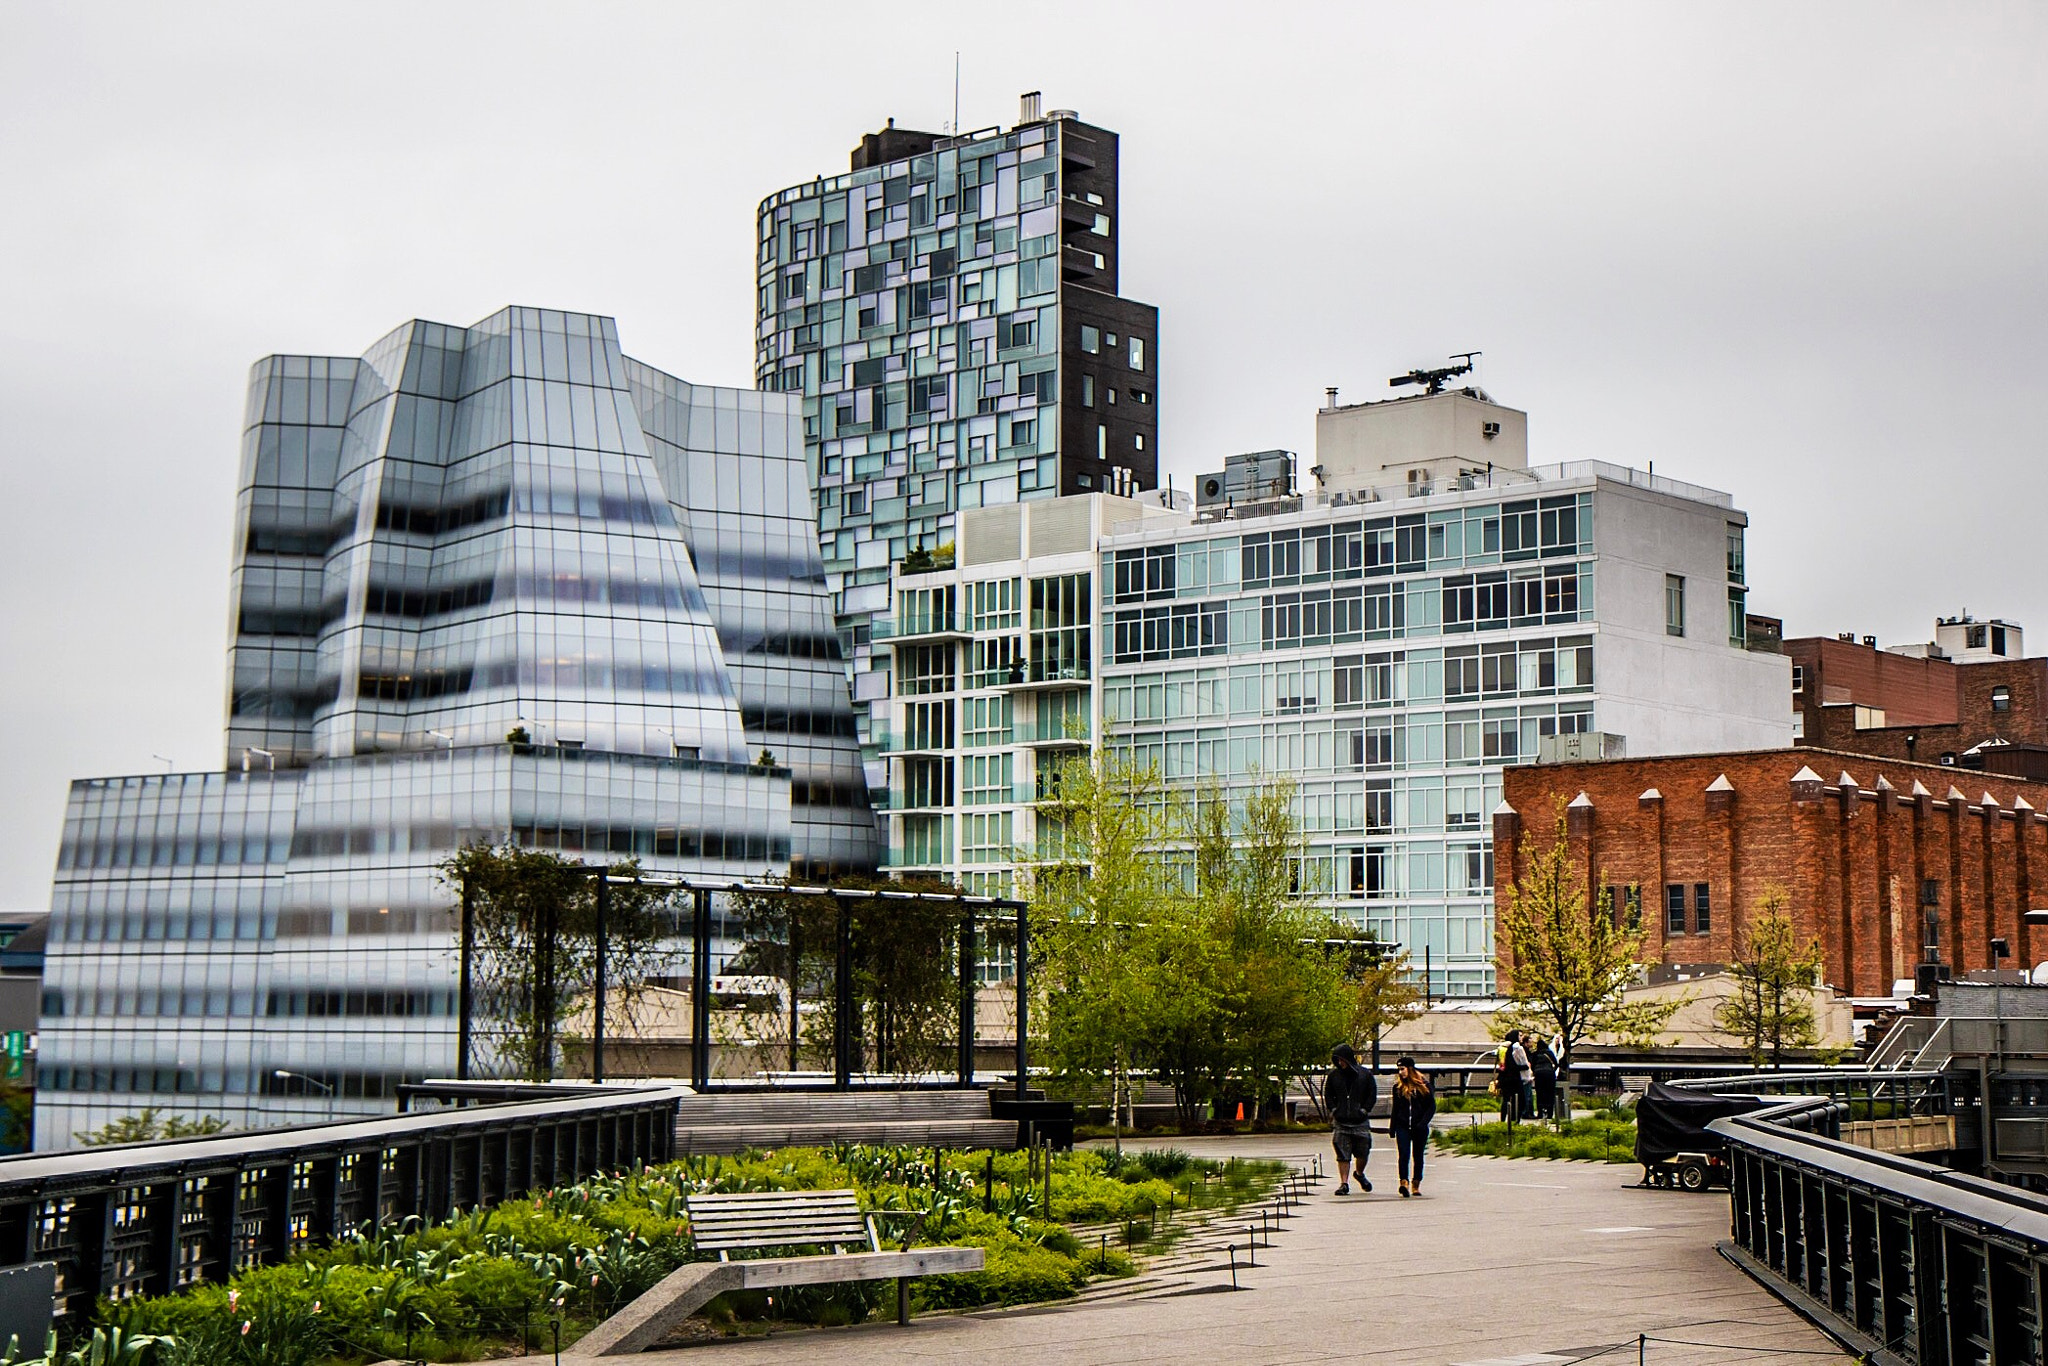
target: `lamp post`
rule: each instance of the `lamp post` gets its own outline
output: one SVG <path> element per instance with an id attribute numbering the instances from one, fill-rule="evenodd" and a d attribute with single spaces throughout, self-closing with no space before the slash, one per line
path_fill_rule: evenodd
<path id="1" fill-rule="evenodd" d="M 281 1068 L 273 1070 L 273 1077 L 280 1080 L 290 1080 L 295 1079 L 307 1085 L 317 1087 L 324 1095 L 331 1097 L 335 1094 L 332 1086 L 306 1074 Z"/>

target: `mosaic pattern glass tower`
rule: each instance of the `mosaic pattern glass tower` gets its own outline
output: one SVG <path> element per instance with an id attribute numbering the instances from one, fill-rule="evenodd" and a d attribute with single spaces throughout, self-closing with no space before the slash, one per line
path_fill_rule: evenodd
<path id="1" fill-rule="evenodd" d="M 464 843 L 510 840 L 583 858 L 634 855 L 649 869 L 725 876 L 873 864 L 873 837 L 803 477 L 798 403 L 779 395 L 691 386 L 623 357 L 610 318 L 511 308 L 467 329 L 413 321 L 358 358 L 272 357 L 254 367 L 238 514 L 226 772 L 86 780 L 73 785 L 56 877 L 41 1040 L 40 1147 L 143 1105 L 224 1116 L 239 1126 L 387 1107 L 394 1085 L 453 1069 L 454 922 L 435 866 Z"/>
<path id="2" fill-rule="evenodd" d="M 863 139 L 849 173 L 796 186 L 764 200 L 759 215 L 757 381 L 763 389 L 802 395 L 806 453 L 817 498 L 819 537 L 864 729 L 869 704 L 888 697 L 890 658 L 876 620 L 887 613 L 891 566 L 920 550 L 944 554 L 958 510 L 1085 491 L 1124 492 L 1152 487 L 1157 476 L 1157 309 L 1118 296 L 1118 137 L 1059 110 L 1042 117 L 1031 95 L 1017 127 L 948 137 L 891 127 Z"/>

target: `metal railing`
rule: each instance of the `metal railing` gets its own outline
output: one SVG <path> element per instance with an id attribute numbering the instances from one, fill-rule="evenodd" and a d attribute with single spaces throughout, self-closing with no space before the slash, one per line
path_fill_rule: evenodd
<path id="1" fill-rule="evenodd" d="M 1861 1087 L 1834 1086 L 1819 1094 L 1789 1095 L 1783 1104 L 1716 1121 L 1710 1127 L 1727 1141 L 1732 1178 L 1730 1259 L 1873 1362 L 1942 1366 L 2041 1362 L 2048 1357 L 2043 1305 L 2048 1302 L 2048 1198 L 1946 1168 L 1841 1142 L 1834 1135 L 1860 1098 L 1875 1107 L 1900 1103 L 1964 1105 L 1967 1074 L 1933 1085 L 1942 1074 L 1890 1072 L 1870 1076 Z M 1797 1088 L 1800 1077 L 1771 1073 L 1744 1087 L 1725 1081 L 1693 1083 L 1704 1090 L 1783 1093 Z"/>
<path id="2" fill-rule="evenodd" d="M 592 1091 L 571 1097 L 558 1087 L 541 1089 L 545 1099 L 192 1139 L 0 1158 L 0 1268 L 50 1261 L 57 1265 L 56 1324 L 71 1332 L 88 1322 L 96 1300 L 172 1293 L 198 1283 L 223 1283 L 240 1270 L 276 1262 L 363 1225 L 391 1223 L 414 1215 L 430 1221 L 610 1171 L 670 1160 L 674 1151 L 678 1089 L 661 1087 Z"/>

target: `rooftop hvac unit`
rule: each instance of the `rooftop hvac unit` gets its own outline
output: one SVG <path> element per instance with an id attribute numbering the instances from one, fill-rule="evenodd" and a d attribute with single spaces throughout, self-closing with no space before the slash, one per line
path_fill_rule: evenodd
<path id="1" fill-rule="evenodd" d="M 1583 732 L 1540 737 L 1537 759 L 1542 763 L 1589 762 L 1622 757 L 1625 751 L 1624 736 L 1603 732 Z"/>

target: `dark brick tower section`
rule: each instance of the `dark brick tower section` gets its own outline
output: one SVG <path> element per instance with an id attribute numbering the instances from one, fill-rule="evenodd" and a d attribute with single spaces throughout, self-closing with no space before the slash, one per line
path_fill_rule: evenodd
<path id="1" fill-rule="evenodd" d="M 2029 752 L 2048 743 L 2048 658 L 1955 661 L 1895 655 L 1858 642 L 1824 638 L 1786 640 L 1782 648 L 1795 664 L 1794 709 L 1802 716 L 1801 745 L 1889 758 L 1985 769 L 2038 778 L 2048 775 Z M 2019 748 L 2028 758 L 1968 752 L 1988 741 Z M 1884 725 L 1869 724 L 1881 710 Z"/>
<path id="2" fill-rule="evenodd" d="M 1806 748 L 1509 768 L 1504 775 L 1503 808 L 1495 812 L 1496 898 L 1504 897 L 1536 851 L 1547 845 L 1562 807 L 1573 863 L 1590 888 L 1612 888 L 1618 914 L 1639 903 L 1650 954 L 1665 964 L 1726 963 L 1769 886 L 1783 887 L 1795 925 L 1823 943 L 1826 982 L 1840 994 L 1885 996 L 1922 961 L 1942 961 L 1958 974 L 1992 966 L 1991 939 L 2004 937 L 2012 947 L 2011 968 L 2048 960 L 2048 930 L 2030 930 L 2020 919 L 2025 909 L 2048 906 L 2048 784 L 1943 766 Z"/>

